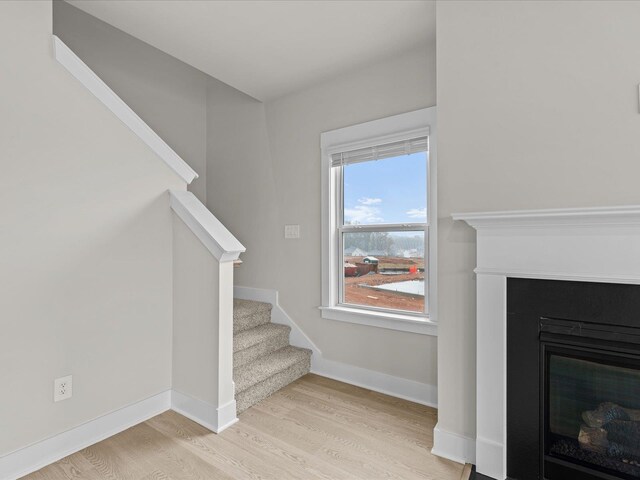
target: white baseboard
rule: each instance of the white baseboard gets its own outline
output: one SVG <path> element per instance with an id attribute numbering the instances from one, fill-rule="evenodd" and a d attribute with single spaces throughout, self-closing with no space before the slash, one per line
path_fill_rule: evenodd
<path id="1" fill-rule="evenodd" d="M 235 399 L 220 407 L 216 407 L 208 403 L 173 389 L 171 396 L 171 409 L 216 433 L 220 433 L 224 430 L 238 421 L 236 414 L 236 404 Z"/>
<path id="2" fill-rule="evenodd" d="M 437 386 L 426 384 L 339 362 L 324 358 L 321 351 L 298 326 L 280 305 L 278 301 L 278 292 L 274 290 L 235 286 L 234 291 L 234 298 L 260 301 L 273 304 L 272 317 L 273 322 L 287 325 L 291 327 L 290 341 L 291 345 L 312 350 L 313 354 L 311 360 L 311 372 L 320 375 L 389 395 L 433 407 L 437 407 Z"/>
<path id="3" fill-rule="evenodd" d="M 432 407 L 437 409 L 437 386 L 426 384 L 355 366 L 327 359 L 321 356 L 312 365 L 311 372 L 323 376 L 385 394 Z"/>
<path id="4" fill-rule="evenodd" d="M 463 464 L 468 463 L 475 464 L 475 451 L 476 443 L 474 439 L 443 430 L 437 424 L 434 430 L 434 445 L 431 451 L 432 454 L 444 458 Z"/>
<path id="5" fill-rule="evenodd" d="M 4 480 L 14 480 L 40 469 L 67 456 L 116 434 L 170 409 L 171 405 L 171 391 L 166 391 L 102 416 L 59 434 L 13 452 L 0 458 L 0 478 Z"/>
<path id="6" fill-rule="evenodd" d="M 490 478 L 498 479 L 502 479 L 506 478 L 506 450 L 505 445 L 482 437 L 478 437 L 476 443 L 476 471 Z"/>

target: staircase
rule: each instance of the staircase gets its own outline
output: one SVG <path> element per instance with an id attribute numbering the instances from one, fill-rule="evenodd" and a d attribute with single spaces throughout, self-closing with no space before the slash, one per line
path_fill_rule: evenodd
<path id="1" fill-rule="evenodd" d="M 311 350 L 290 346 L 289 341 L 290 326 L 271 323 L 271 304 L 247 300 L 234 299 L 233 358 L 235 390 L 235 396 L 238 414 L 309 372 L 311 354 Z"/>

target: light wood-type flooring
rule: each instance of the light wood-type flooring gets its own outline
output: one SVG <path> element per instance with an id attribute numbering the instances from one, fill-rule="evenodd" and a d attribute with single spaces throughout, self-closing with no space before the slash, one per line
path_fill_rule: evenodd
<path id="1" fill-rule="evenodd" d="M 239 422 L 217 435 L 175 412 L 169 411 L 70 456 L 24 478 L 31 480 L 177 480 L 268 479 L 272 480 L 399 479 L 459 480 L 468 478 L 468 467 L 433 456 L 430 452 L 437 413 L 434 409 L 315 375 L 308 374 L 241 414 Z"/>

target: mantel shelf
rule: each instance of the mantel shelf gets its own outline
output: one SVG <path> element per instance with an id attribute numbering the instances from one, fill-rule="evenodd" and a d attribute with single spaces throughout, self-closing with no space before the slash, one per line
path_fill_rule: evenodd
<path id="1" fill-rule="evenodd" d="M 555 209 L 484 212 L 462 213 L 452 213 L 452 219 L 464 221 L 476 229 L 513 227 L 568 226 L 619 225 L 640 225 L 640 205 L 625 206 Z"/>

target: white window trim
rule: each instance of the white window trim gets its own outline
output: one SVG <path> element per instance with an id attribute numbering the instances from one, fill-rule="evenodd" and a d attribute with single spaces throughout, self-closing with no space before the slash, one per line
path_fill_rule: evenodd
<path id="1" fill-rule="evenodd" d="M 436 106 L 322 133 L 321 138 L 322 168 L 322 304 L 321 308 L 322 318 L 389 329 L 428 335 L 437 335 L 437 180 L 437 143 Z M 428 282 L 429 316 L 423 316 L 346 307 L 338 303 L 338 291 L 339 279 L 337 256 L 336 221 L 334 215 L 337 199 L 335 182 L 331 167 L 331 154 L 341 151 L 346 151 L 371 145 L 410 139 L 429 134 L 428 195 L 429 240 L 428 245 Z"/>

